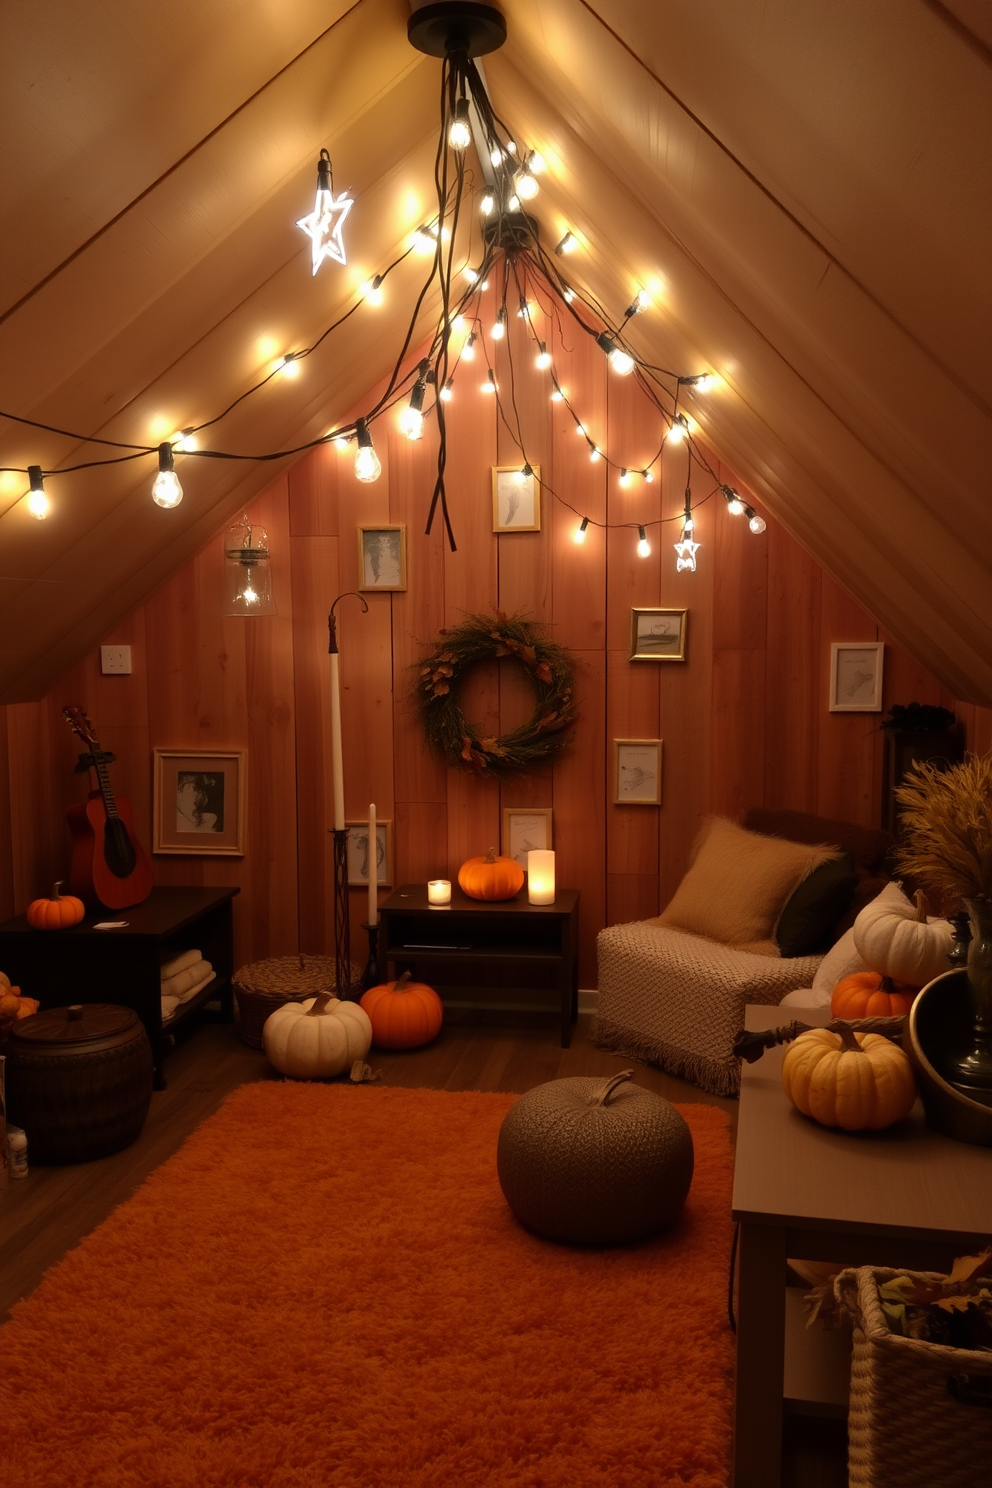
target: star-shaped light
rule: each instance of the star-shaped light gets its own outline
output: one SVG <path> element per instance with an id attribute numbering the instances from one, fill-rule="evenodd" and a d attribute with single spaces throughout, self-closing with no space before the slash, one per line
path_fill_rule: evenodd
<path id="1" fill-rule="evenodd" d="M 330 159 L 326 150 L 322 150 L 318 163 L 318 180 L 314 211 L 296 223 L 312 240 L 312 272 L 314 276 L 325 258 L 330 258 L 342 264 L 347 264 L 342 232 L 344 220 L 354 203 L 346 192 L 335 199 L 330 172 Z"/>
<path id="2" fill-rule="evenodd" d="M 681 541 L 673 545 L 677 554 L 677 573 L 685 570 L 696 571 L 696 564 L 695 553 L 701 545 L 693 540 L 684 529 Z"/>

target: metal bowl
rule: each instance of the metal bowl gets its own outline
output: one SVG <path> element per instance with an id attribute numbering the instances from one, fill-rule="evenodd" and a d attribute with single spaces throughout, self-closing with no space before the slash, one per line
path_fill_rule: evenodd
<path id="1" fill-rule="evenodd" d="M 916 1075 L 927 1122 L 935 1130 L 956 1140 L 977 1145 L 992 1146 L 992 1089 L 986 1092 L 969 1092 L 953 1082 L 954 1061 L 968 1050 L 972 1013 L 968 972 L 961 968 L 943 973 L 925 986 L 915 999 L 906 1022 L 903 1043 Z M 987 1103 L 978 1097 L 984 1093 Z"/>

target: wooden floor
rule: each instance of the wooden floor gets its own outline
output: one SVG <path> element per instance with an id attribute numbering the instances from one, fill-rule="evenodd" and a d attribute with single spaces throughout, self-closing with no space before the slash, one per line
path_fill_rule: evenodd
<path id="1" fill-rule="evenodd" d="M 258 1079 L 279 1079 L 262 1053 L 246 1047 L 233 1026 L 204 1021 L 193 1027 L 166 1062 L 167 1088 L 153 1094 L 149 1117 L 139 1140 L 121 1153 L 95 1162 L 65 1167 L 32 1167 L 27 1179 L 0 1187 L 0 1318 L 7 1317 L 10 1307 L 34 1289 L 44 1272 L 134 1192 L 144 1178 L 178 1149 L 186 1138 L 238 1086 Z M 560 1048 L 555 1017 L 450 1013 L 438 1038 L 429 1048 L 397 1054 L 373 1053 L 369 1061 L 386 1084 L 411 1088 L 523 1092 L 540 1083 L 564 1076 L 610 1074 L 633 1064 L 638 1084 L 678 1103 L 701 1102 L 724 1108 L 736 1126 L 737 1101 L 709 1095 L 662 1071 L 608 1054 L 591 1044 L 587 1018 L 580 1018 L 570 1049 Z M 834 1422 L 791 1422 L 787 1437 L 785 1488 L 842 1488 L 847 1483 L 842 1439 Z"/>

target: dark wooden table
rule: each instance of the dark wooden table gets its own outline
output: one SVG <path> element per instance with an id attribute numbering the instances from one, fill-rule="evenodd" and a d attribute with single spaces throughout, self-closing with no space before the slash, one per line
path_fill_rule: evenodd
<path id="1" fill-rule="evenodd" d="M 469 898 L 453 883 L 451 905 L 434 907 L 428 904 L 426 884 L 411 884 L 398 887 L 380 907 L 379 963 L 393 962 L 398 974 L 405 970 L 440 990 L 466 983 L 518 990 L 524 993 L 555 991 L 561 1006 L 561 1047 L 569 1047 L 578 998 L 578 890 L 559 890 L 552 905 L 529 905 L 525 888 L 512 900 L 490 902 Z"/>
<path id="2" fill-rule="evenodd" d="M 232 1018 L 233 933 L 232 902 L 239 888 L 155 887 L 145 903 L 123 910 L 90 914 L 78 925 L 58 931 L 34 930 L 22 915 L 0 925 L 0 968 L 28 995 L 39 999 L 43 1008 L 79 1003 L 107 1002 L 134 1008 L 145 1025 L 153 1051 L 155 1089 L 164 1089 L 163 1062 L 173 1028 L 206 1002 L 219 1001 L 223 1018 Z M 211 964 L 217 976 L 195 999 L 180 1004 L 166 1031 L 162 1026 L 160 971 L 161 963 L 196 947 Z M 125 920 L 123 928 L 96 930 L 96 923 Z"/>
<path id="3" fill-rule="evenodd" d="M 734 1488 L 779 1488 L 781 1473 L 787 1257 L 849 1264 L 947 1270 L 955 1257 L 983 1249 L 992 1234 L 992 1149 L 958 1143 L 929 1130 L 918 1101 L 909 1117 L 886 1132 L 849 1134 L 820 1127 L 791 1107 L 781 1086 L 782 1047 L 743 1067 L 733 1195 L 733 1216 L 739 1226 Z M 760 1029 L 788 1022 L 797 1010 L 749 1006 L 746 1027 Z M 828 1012 L 798 1014 L 809 1024 L 829 1022 Z"/>

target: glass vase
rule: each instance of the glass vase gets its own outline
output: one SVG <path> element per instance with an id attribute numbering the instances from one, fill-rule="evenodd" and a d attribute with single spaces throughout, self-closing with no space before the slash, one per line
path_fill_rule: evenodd
<path id="1" fill-rule="evenodd" d="M 970 1049 L 955 1063 L 954 1082 L 971 1090 L 992 1093 L 992 901 L 984 899 L 965 900 L 971 921 L 972 939 L 969 947 L 967 964 L 972 1014 L 972 1027 L 969 1039 Z"/>

